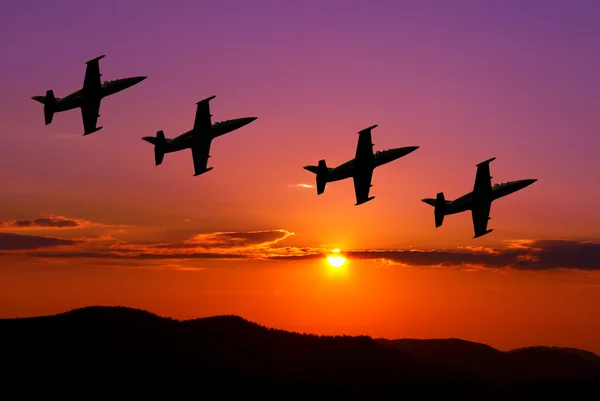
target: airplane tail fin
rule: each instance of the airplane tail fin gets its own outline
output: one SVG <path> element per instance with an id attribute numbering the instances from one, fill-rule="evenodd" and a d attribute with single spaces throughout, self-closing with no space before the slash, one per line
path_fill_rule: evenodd
<path id="1" fill-rule="evenodd" d="M 321 160 L 318 162 L 317 171 L 316 181 L 317 189 L 317 194 L 319 195 L 323 193 L 324 192 L 327 181 L 328 175 L 328 168 L 326 164 L 325 160 Z"/>
<path id="2" fill-rule="evenodd" d="M 157 132 L 155 145 L 154 147 L 155 161 L 155 165 L 157 166 L 161 164 L 164 158 L 166 141 L 164 131 L 161 130 Z"/>
<path id="3" fill-rule="evenodd" d="M 161 130 L 157 132 L 156 137 L 147 136 L 142 138 L 143 140 L 148 142 L 154 145 L 155 163 L 156 167 L 162 163 L 164 157 L 166 144 L 166 139 L 163 131 Z"/>
<path id="4" fill-rule="evenodd" d="M 445 209 L 447 204 L 444 196 L 443 192 L 439 192 L 436 197 L 434 213 L 435 219 L 436 228 L 441 226 L 443 222 L 445 215 Z"/>
<path id="5" fill-rule="evenodd" d="M 44 111 L 45 125 L 47 125 L 51 123 L 52 122 L 55 111 L 56 103 L 56 99 L 52 90 L 47 90 L 44 105 Z"/>

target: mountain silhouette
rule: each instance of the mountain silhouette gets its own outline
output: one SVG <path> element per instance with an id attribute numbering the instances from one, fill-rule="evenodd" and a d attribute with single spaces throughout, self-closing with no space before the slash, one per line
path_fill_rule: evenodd
<path id="1" fill-rule="evenodd" d="M 536 380 L 564 380 L 600 376 L 600 357 L 590 352 L 570 348 L 548 347 L 528 347 L 505 352 L 493 348 L 487 345 L 458 339 L 429 340 L 411 339 L 400 339 L 396 340 L 378 339 L 379 342 L 392 345 L 397 349 L 415 356 L 420 362 L 438 364 L 444 366 L 460 368 L 492 381 L 503 383 L 509 382 L 514 383 Z"/>
<path id="2" fill-rule="evenodd" d="M 321 397 L 326 394 L 346 398 L 358 397 L 377 398 L 393 395 L 409 399 L 455 396 L 465 399 L 532 399 L 538 396 L 579 399 L 600 389 L 600 363 L 597 355 L 581 350 L 536 347 L 502 352 L 485 345 L 459 340 L 375 340 L 366 336 L 321 336 L 284 331 L 265 327 L 236 316 L 219 316 L 181 321 L 158 316 L 146 311 L 123 307 L 87 307 L 51 316 L 0 320 L 0 352 L 5 372 L 2 376 L 6 388 L 22 379 L 53 389 L 62 395 L 80 388 L 93 389 L 94 393 L 132 392 L 136 395 L 156 395 L 159 389 L 170 391 L 169 398 L 177 391 L 212 398 L 213 391 L 218 391 L 219 397 L 235 395 L 287 398 L 299 396 Z"/>

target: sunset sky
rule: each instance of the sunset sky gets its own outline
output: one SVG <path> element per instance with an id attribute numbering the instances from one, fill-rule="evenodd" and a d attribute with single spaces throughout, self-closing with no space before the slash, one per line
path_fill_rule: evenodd
<path id="1" fill-rule="evenodd" d="M 600 353 L 600 51 L 600 3 L 591 0 L 427 1 L 240 0 L 198 1 L 22 1 L 6 3 L 0 10 L 1 85 L 0 112 L 0 318 L 52 314 L 88 305 L 125 305 L 180 319 L 231 313 L 270 327 L 322 334 L 345 334 L 392 338 L 461 338 L 505 349 L 537 344 L 576 347 Z M 493 183 L 537 177 L 537 183 L 492 204 L 489 235 L 474 240 L 470 212 L 446 217 L 443 226 L 435 229 L 433 208 L 420 200 L 442 191 L 449 200 L 472 190 L 477 163 L 490 158 Z M 301 167 L 325 159 L 331 168 L 354 157 L 359 130 L 373 125 L 374 150 L 420 145 L 414 153 L 374 170 L 371 192 L 377 199 L 356 207 L 352 179 L 328 184 L 324 194 L 316 196 L 315 176 Z M 210 96 L 213 121 L 256 115 L 257 121 L 213 141 L 208 173 L 194 178 L 191 150 L 167 154 L 162 165 L 154 166 L 153 146 L 140 139 L 162 129 L 170 139 L 192 128 L 197 101 Z M 97 132 L 85 137 L 79 109 L 56 114 L 51 125 L 44 126 L 43 106 L 30 98 L 51 89 L 60 98 L 82 87 L 86 60 L 105 54 L 99 65 L 103 81 L 132 76 L 148 76 L 142 83 L 102 100 Z M 348 258 L 341 268 L 330 267 L 325 256 L 336 247 Z"/>

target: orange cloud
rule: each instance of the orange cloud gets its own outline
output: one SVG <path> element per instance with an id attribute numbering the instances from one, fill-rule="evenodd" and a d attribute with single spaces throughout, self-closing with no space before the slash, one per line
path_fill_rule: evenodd
<path id="1" fill-rule="evenodd" d="M 92 227 L 117 227 L 113 225 L 98 223 L 83 219 L 72 218 L 53 214 L 43 214 L 39 217 L 34 219 L 10 220 L 0 220 L 0 228 L 13 230 L 18 229 L 74 229 Z M 128 227 L 124 225 L 119 225 L 118 227 Z"/>

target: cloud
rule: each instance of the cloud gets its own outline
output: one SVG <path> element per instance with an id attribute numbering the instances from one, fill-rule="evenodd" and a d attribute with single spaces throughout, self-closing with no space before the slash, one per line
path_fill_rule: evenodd
<path id="1" fill-rule="evenodd" d="M 289 184 L 290 187 L 298 188 L 302 188 L 307 189 L 314 188 L 314 186 L 310 184 L 299 183 L 297 184 Z"/>
<path id="2" fill-rule="evenodd" d="M 198 234 L 184 241 L 169 243 L 130 243 L 123 241 L 111 241 L 110 237 L 86 239 L 78 249 L 58 252 L 52 250 L 31 253 L 27 256 L 42 258 L 83 258 L 137 260 L 215 259 L 226 260 L 257 259 L 265 259 L 275 254 L 289 255 L 295 252 L 295 247 L 273 247 L 279 242 L 295 234 L 286 230 L 265 230 L 263 231 L 233 232 L 219 232 Z"/>
<path id="3" fill-rule="evenodd" d="M 36 219 L 12 220 L 0 221 L 0 227 L 5 228 L 28 228 L 32 227 L 47 228 L 74 228 L 79 227 L 87 222 L 83 220 L 79 220 L 67 218 L 68 217 L 49 215 L 51 216 L 41 217 Z"/>
<path id="4" fill-rule="evenodd" d="M 543 269 L 575 268 L 583 270 L 600 270 L 600 243 L 571 241 L 567 240 L 542 240 L 533 242 L 533 252 L 526 258 L 518 260 L 515 267 L 522 269 L 534 270 Z"/>
<path id="5" fill-rule="evenodd" d="M 220 232 L 196 235 L 189 240 L 185 241 L 186 245 L 192 247 L 211 248 L 246 248 L 258 246 L 265 247 L 272 245 L 295 234 L 285 230 L 266 230 L 264 231 L 232 232 Z"/>
<path id="6" fill-rule="evenodd" d="M 55 238 L 30 235 L 25 235 L 10 233 L 0 233 L 0 250 L 7 251 L 12 251 L 29 250 L 42 248 L 55 247 L 69 245 L 75 245 L 78 241 Z"/>
<path id="7" fill-rule="evenodd" d="M 390 261 L 415 266 L 433 266 L 446 267 L 455 266 L 466 267 L 477 266 L 485 268 L 501 268 L 508 267 L 521 270 L 550 270 L 557 269 L 600 270 L 600 243 L 566 240 L 529 240 L 525 241 L 509 241 L 506 247 L 500 248 L 449 250 L 432 250 L 422 251 L 406 250 L 349 252 L 347 257 L 358 259 L 386 259 Z"/>
<path id="8" fill-rule="evenodd" d="M 112 252 L 108 251 L 104 252 L 83 252 L 67 251 L 65 252 L 36 252 L 28 254 L 28 256 L 43 258 L 85 258 L 104 259 L 159 260 L 201 259 L 247 259 L 248 255 L 228 253 L 212 253 L 204 252 L 200 253 L 196 252 L 190 253 L 135 253 L 125 254 L 117 252 Z"/>
<path id="9" fill-rule="evenodd" d="M 33 219 L 11 220 L 0 220 L 0 228 L 5 229 L 70 229 L 90 227 L 114 227 L 116 226 L 105 224 L 92 222 L 88 220 L 72 218 L 58 215 L 50 214 L 44 215 L 43 213 L 40 217 Z M 126 227 L 125 225 L 121 225 L 118 227 Z"/>
<path id="10" fill-rule="evenodd" d="M 459 248 L 455 250 L 356 250 L 344 252 L 347 258 L 357 260 L 377 260 L 399 265 L 414 266 L 481 268 L 510 268 L 524 270 L 546 270 L 559 269 L 600 270 L 600 243 L 566 240 L 510 240 L 504 248 L 472 247 Z M 324 257 L 319 253 L 297 253 L 289 256 L 281 255 L 273 256 L 269 259 L 308 260 Z"/>
<path id="11" fill-rule="evenodd" d="M 248 252 L 269 247 L 295 234 L 285 230 L 266 230 L 264 231 L 232 232 L 220 232 L 197 234 L 186 240 L 180 242 L 152 244 L 124 244 L 125 248 L 132 249 L 132 246 L 142 250 L 152 250 L 155 252 L 166 252 L 170 250 L 174 250 L 191 252 L 210 251 L 218 253 L 240 251 Z"/>
<path id="12" fill-rule="evenodd" d="M 109 235 L 68 239 L 0 233 L 0 250 L 25 251 L 27 256 L 37 258 L 87 258 L 107 261 L 113 259 L 125 264 L 129 261 L 174 261 L 212 259 L 217 260 L 269 260 L 304 261 L 321 259 L 331 250 L 320 247 L 310 247 L 282 246 L 281 242 L 296 234 L 283 229 L 255 231 L 200 233 L 181 241 L 153 243 L 120 241 Z M 467 270 L 508 268 L 522 270 L 577 269 L 587 271 L 600 271 L 600 243 L 568 240 L 513 240 L 500 247 L 469 246 L 452 249 L 420 249 L 344 250 L 345 256 L 351 260 L 366 260 L 389 266 L 404 266 L 454 268 L 462 268 Z M 70 249 L 64 249 L 63 245 L 70 245 Z"/>

